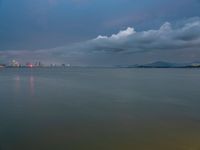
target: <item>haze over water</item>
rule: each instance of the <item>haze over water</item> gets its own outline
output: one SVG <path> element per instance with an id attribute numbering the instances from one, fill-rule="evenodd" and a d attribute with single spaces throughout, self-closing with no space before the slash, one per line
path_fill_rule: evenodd
<path id="1" fill-rule="evenodd" d="M 55 69 L 0 69 L 0 150 L 134 150 L 200 150 L 200 100 L 199 102 L 200 94 L 200 70 L 196 69 L 99 69 L 92 68 L 88 69 L 84 68 L 59 68 Z"/>

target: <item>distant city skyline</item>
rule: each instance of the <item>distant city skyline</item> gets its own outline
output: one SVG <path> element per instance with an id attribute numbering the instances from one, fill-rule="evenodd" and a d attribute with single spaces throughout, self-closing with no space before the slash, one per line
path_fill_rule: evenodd
<path id="1" fill-rule="evenodd" d="M 159 1 L 159 0 L 103 0 L 99 1 L 95 0 L 14 0 L 0 0 L 0 63 L 4 63 L 14 59 L 24 63 L 31 61 L 40 60 L 48 64 L 52 63 L 82 65 L 124 65 L 140 63 L 147 63 L 156 61 L 185 62 L 200 61 L 200 0 L 184 0 L 180 1 L 168 0 Z"/>

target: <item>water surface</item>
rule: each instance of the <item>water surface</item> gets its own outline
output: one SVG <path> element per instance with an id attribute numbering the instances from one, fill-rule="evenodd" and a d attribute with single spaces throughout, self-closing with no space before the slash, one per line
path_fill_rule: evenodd
<path id="1" fill-rule="evenodd" d="M 134 150 L 200 150 L 200 70 L 196 69 L 96 69 L 92 68 L 88 69 L 84 68 L 56 68 L 54 69 L 0 69 L 0 150 Z"/>

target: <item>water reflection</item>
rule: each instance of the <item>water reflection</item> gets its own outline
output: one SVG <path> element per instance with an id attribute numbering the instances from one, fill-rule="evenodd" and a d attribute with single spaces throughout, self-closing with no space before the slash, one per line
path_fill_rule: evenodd
<path id="1" fill-rule="evenodd" d="M 19 75 L 18 75 L 14 77 L 14 83 L 15 81 L 14 87 L 14 91 L 17 93 L 21 92 L 20 91 L 20 86 L 21 88 L 20 84 L 20 80 L 21 80 Z"/>
<path id="2" fill-rule="evenodd" d="M 31 75 L 31 76 L 21 78 L 19 75 L 16 75 L 13 79 L 14 81 L 14 85 L 13 83 L 14 87 L 14 90 L 15 94 L 20 94 L 22 91 L 23 93 L 27 90 L 28 90 L 28 94 L 29 92 L 30 96 L 33 96 L 35 92 L 35 80 L 34 76 Z"/>
<path id="3" fill-rule="evenodd" d="M 34 82 L 35 80 L 33 76 L 30 76 L 29 79 L 29 87 L 30 95 L 33 96 L 35 92 L 35 83 Z"/>

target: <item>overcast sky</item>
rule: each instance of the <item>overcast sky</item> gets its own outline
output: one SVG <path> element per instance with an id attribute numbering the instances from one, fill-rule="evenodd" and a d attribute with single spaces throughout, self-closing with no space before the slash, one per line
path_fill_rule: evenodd
<path id="1" fill-rule="evenodd" d="M 78 65 L 102 65 L 125 64 L 145 63 L 158 60 L 178 62 L 200 61 L 200 0 L 124 0 L 0 0 L 0 63 L 13 59 L 17 59 L 22 62 L 29 61 L 35 61 L 41 59 L 47 63 L 70 63 Z"/>

